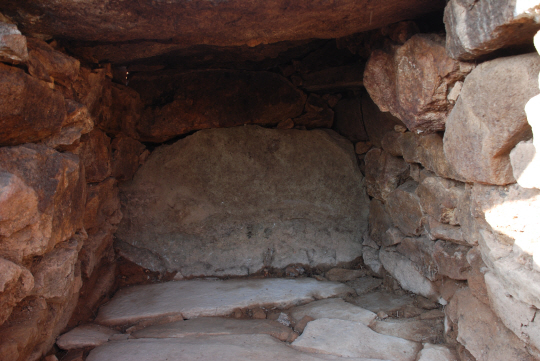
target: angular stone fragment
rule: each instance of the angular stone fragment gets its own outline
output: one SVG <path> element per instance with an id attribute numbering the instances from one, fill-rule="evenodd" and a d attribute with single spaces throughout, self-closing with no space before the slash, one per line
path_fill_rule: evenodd
<path id="1" fill-rule="evenodd" d="M 460 226 L 455 226 L 438 222 L 431 216 L 426 217 L 427 223 L 425 224 L 425 228 L 428 233 L 429 239 L 434 240 L 441 239 L 459 244 L 468 245 L 468 242 L 464 238 L 462 230 Z"/>
<path id="2" fill-rule="evenodd" d="M 325 276 L 329 281 L 340 282 L 344 282 L 353 280 L 366 275 L 366 270 L 362 270 L 356 269 L 357 270 L 349 269 L 337 268 L 333 268 L 326 272 Z"/>
<path id="3" fill-rule="evenodd" d="M 479 361 L 491 361 L 516 360 L 531 361 L 535 359 L 526 351 L 525 344 L 502 323 L 491 310 L 489 306 L 485 305 L 472 296 L 468 289 L 462 289 L 456 293 L 452 301 L 457 303 L 458 336 L 457 340 L 466 347 L 469 352 Z"/>
<path id="4" fill-rule="evenodd" d="M 64 244 L 60 244 L 52 251 L 46 254 L 36 267 L 33 269 L 34 279 L 34 283 L 33 294 L 47 299 L 54 298 L 59 298 L 66 297 L 68 291 L 72 285 L 75 279 L 75 266 L 78 256 L 78 251 L 80 247 L 77 240 L 73 240 Z"/>
<path id="5" fill-rule="evenodd" d="M 363 87 L 363 67 L 359 65 L 346 65 L 348 66 L 334 67 L 302 75 L 302 88 L 308 92 L 328 92 L 333 93 L 348 90 L 357 90 Z"/>
<path id="6" fill-rule="evenodd" d="M 369 221 L 369 235 L 378 245 L 382 245 L 383 242 L 387 236 L 386 231 L 394 225 L 392 219 L 388 213 L 384 203 L 376 199 L 375 199 L 370 202 Z"/>
<path id="7" fill-rule="evenodd" d="M 322 318 L 309 323 L 300 337 L 291 344 L 295 348 L 307 352 L 330 354 L 343 357 L 362 357 L 380 359 L 386 359 L 400 361 L 414 361 L 419 350 L 420 346 L 416 343 L 395 337 L 382 335 L 373 331 L 368 327 L 361 323 L 342 320 Z"/>
<path id="8" fill-rule="evenodd" d="M 131 287 L 124 289 L 116 294 L 111 302 L 100 308 L 96 322 L 105 325 L 124 325 L 137 323 L 142 320 L 157 319 L 164 317 L 177 317 L 177 319 L 188 319 L 206 316 L 224 316 L 228 315 L 238 308 L 251 308 L 262 306 L 284 308 L 318 299 L 340 296 L 354 291 L 350 288 L 342 284 L 330 282 L 319 282 L 313 279 L 260 279 L 216 281 L 182 281 Z"/>
<path id="9" fill-rule="evenodd" d="M 505 326 L 509 328 L 515 334 L 524 342 L 532 345 L 538 349 L 540 345 L 540 321 L 536 320 L 536 316 L 538 311 L 535 307 L 520 301 L 516 299 L 506 291 L 503 285 L 492 272 L 486 272 L 485 278 L 488 294 L 492 309 L 501 319 Z"/>
<path id="10" fill-rule="evenodd" d="M 370 311 L 346 302 L 341 299 L 333 298 L 325 300 L 315 301 L 305 305 L 293 308 L 289 311 L 290 315 L 296 320 L 301 320 L 303 317 L 308 316 L 314 319 L 326 318 L 333 319 L 338 319 L 356 322 L 360 322 L 368 327 L 376 317 L 376 314 Z"/>
<path id="11" fill-rule="evenodd" d="M 457 280 L 466 280 L 468 277 L 469 264 L 466 257 L 467 253 L 471 249 L 468 247 L 438 240 L 435 244 L 433 251 L 433 258 L 436 262 L 437 268 L 439 274 Z"/>
<path id="12" fill-rule="evenodd" d="M 49 82 L 56 82 L 68 87 L 74 82 L 78 75 L 80 66 L 80 62 L 73 58 L 52 48 L 49 44 L 41 40 L 32 38 L 28 38 L 28 48 L 29 58 L 27 63 L 29 73 L 36 78 Z"/>
<path id="13" fill-rule="evenodd" d="M 407 257 L 410 261 L 414 262 L 415 267 L 428 279 L 432 281 L 437 281 L 440 277 L 438 273 L 438 267 L 433 256 L 435 251 L 435 243 L 424 236 L 420 237 L 410 237 L 404 238 L 397 248 L 398 252 Z"/>
<path id="14" fill-rule="evenodd" d="M 426 343 L 423 348 L 418 355 L 418 361 L 459 361 L 455 351 L 450 349 L 443 345 L 438 345 Z"/>
<path id="15" fill-rule="evenodd" d="M 20 178 L 13 174 L 5 171 L 0 171 L 0 236 L 9 237 L 15 232 L 20 230 L 26 226 L 37 221 L 38 211 L 38 197 L 36 191 L 24 183 Z"/>
<path id="16" fill-rule="evenodd" d="M 5 259 L 0 258 L 0 325 L 2 325 L 9 317 L 14 306 L 31 292 L 34 284 L 34 279 L 29 270 Z"/>
<path id="17" fill-rule="evenodd" d="M 413 306 L 414 299 L 409 295 L 397 295 L 392 293 L 381 291 L 373 292 L 368 294 L 362 295 L 355 299 L 354 303 L 359 306 L 375 313 L 382 312 L 389 314 L 393 314 L 409 306 Z"/>
<path id="18" fill-rule="evenodd" d="M 26 74 L 22 69 L 0 64 L 0 122 L 3 126 L 0 130 L 0 146 L 21 144 L 31 142 L 36 142 L 60 131 L 66 116 L 66 110 L 63 98 L 61 94 L 49 88 L 47 84 Z"/>
<path id="19" fill-rule="evenodd" d="M 147 327 L 131 335 L 136 338 L 179 338 L 193 336 L 241 335 L 258 334 L 266 334 L 284 342 L 292 338 L 294 333 L 292 329 L 276 321 L 251 319 L 249 320 L 238 320 L 229 318 L 211 317 L 202 317 L 194 319 L 169 323 Z"/>
<path id="20" fill-rule="evenodd" d="M 85 106 L 75 101 L 66 99 L 66 106 L 67 116 L 62 125 L 61 131 L 43 140 L 42 143 L 50 147 L 60 151 L 69 151 L 74 149 L 79 141 L 82 135 L 90 132 L 94 127 L 94 123 L 92 118 Z"/>
<path id="21" fill-rule="evenodd" d="M 390 252 L 382 249 L 379 254 L 380 259 L 384 267 L 400 284 L 404 289 L 421 295 L 427 298 L 437 298 L 438 294 L 434 284 L 431 282 L 420 273 L 412 262 L 408 259 L 396 252 Z"/>
<path id="22" fill-rule="evenodd" d="M 401 231 L 407 235 L 419 235 L 422 230 L 422 217 L 423 217 L 419 198 L 415 193 L 418 186 L 417 182 L 410 180 L 401 185 L 387 196 L 387 209 L 394 223 Z"/>
<path id="23" fill-rule="evenodd" d="M 368 326 L 373 330 L 378 333 L 385 335 L 397 337 L 411 341 L 426 343 L 424 342 L 439 343 L 443 340 L 443 329 L 444 331 L 443 318 L 436 320 L 429 320 L 401 319 L 378 321 L 379 320 Z"/>
<path id="24" fill-rule="evenodd" d="M 420 198 L 420 202 L 423 211 L 433 217 L 436 221 L 453 225 L 457 225 L 456 209 L 464 191 L 464 184 L 440 177 L 426 177 L 419 185 L 416 191 L 417 196 Z"/>
<path id="25" fill-rule="evenodd" d="M 337 132 L 353 142 L 366 141 L 369 139 L 365 127 L 363 120 L 363 116 L 362 97 L 352 97 L 350 98 L 341 99 L 337 104 L 335 108 L 335 118 L 334 127 Z"/>
<path id="26" fill-rule="evenodd" d="M 389 229 L 386 232 L 386 236 L 383 240 L 383 245 L 384 247 L 388 247 L 401 243 L 405 236 L 398 228 L 394 227 Z"/>
<path id="27" fill-rule="evenodd" d="M 526 1 L 520 2 L 505 0 L 480 0 L 472 2 L 460 0 L 450 0 L 445 8 L 444 19 L 446 30 L 446 47 L 449 55 L 456 59 L 468 61 L 484 58 L 495 51 L 502 48 L 521 46 L 530 44 L 532 37 L 540 28 L 536 15 L 540 7 L 535 1 Z"/>
<path id="28" fill-rule="evenodd" d="M 79 326 L 62 335 L 57 339 L 56 343 L 62 350 L 67 350 L 90 347 L 96 347 L 108 341 L 114 335 L 119 332 L 103 326 L 92 324 L 88 324 Z"/>
<path id="29" fill-rule="evenodd" d="M 307 99 L 305 106 L 305 114 L 299 117 L 293 119 L 294 124 L 298 126 L 303 126 L 308 129 L 321 128 L 331 128 L 334 120 L 334 112 L 330 109 L 326 100 L 321 97 L 314 94 L 310 94 Z"/>
<path id="30" fill-rule="evenodd" d="M 184 275 L 247 275 L 267 267 L 281 268 L 298 263 L 314 266 L 321 264 L 330 265 L 351 261 L 361 256 L 361 238 L 367 227 L 368 200 L 351 144 L 331 131 L 308 131 L 267 129 L 253 126 L 226 129 L 215 129 L 198 132 L 172 145 L 156 149 L 132 181 L 121 186 L 122 211 L 125 215 L 115 236 L 133 247 L 123 247 L 125 256 L 140 264 L 156 257 L 168 271 L 179 271 Z"/>
<path id="31" fill-rule="evenodd" d="M 511 150 L 518 143 L 531 137 L 531 128 L 527 121 L 524 109 L 528 100 L 538 93 L 538 74 L 540 70 L 540 56 L 535 53 L 497 59 L 482 63 L 466 78 L 461 95 L 447 121 L 447 127 L 444 136 L 444 152 L 449 162 L 467 182 L 502 185 L 515 182 L 509 156 Z"/>
<path id="32" fill-rule="evenodd" d="M 366 170 L 366 187 L 369 195 L 382 201 L 385 201 L 389 194 L 397 188 L 409 175 L 409 165 L 402 159 L 393 156 L 385 151 L 378 148 L 374 148 L 367 153 L 365 158 Z"/>
<path id="33" fill-rule="evenodd" d="M 346 284 L 354 289 L 358 295 L 362 295 L 367 293 L 379 287 L 382 283 L 382 279 L 368 276 L 351 281 L 347 282 Z"/>
<path id="34" fill-rule="evenodd" d="M 111 145 L 112 149 L 112 157 L 111 164 L 113 177 L 120 181 L 126 181 L 132 179 L 140 165 L 140 156 L 146 148 L 143 144 L 131 138 L 123 136 L 119 136 L 113 140 Z"/>
<path id="35" fill-rule="evenodd" d="M 101 182 L 111 175 L 111 140 L 105 133 L 98 129 L 95 129 L 89 133 L 81 136 L 81 144 L 76 152 L 80 157 L 85 169 L 86 180 L 88 183 Z"/>
<path id="36" fill-rule="evenodd" d="M 408 163 L 419 163 L 427 169 L 433 172 L 440 177 L 448 178 L 464 182 L 465 178 L 460 175 L 448 161 L 443 148 L 443 137 L 439 133 L 423 135 L 417 135 L 411 132 L 407 132 L 396 136 L 401 151 L 399 155 L 403 157 Z"/>
<path id="37" fill-rule="evenodd" d="M 141 94 L 147 107 L 137 127 L 142 141 L 163 142 L 176 136 L 200 129 L 229 127 L 247 124 L 275 125 L 281 121 L 299 116 L 302 112 L 306 99 L 305 95 L 281 76 L 268 72 L 257 72 L 222 70 L 210 70 L 187 73 L 154 73 L 148 76 L 134 77 L 129 84 Z M 161 102 L 156 107 L 155 102 Z"/>
<path id="38" fill-rule="evenodd" d="M 166 339 L 140 339 L 115 342 L 109 342 L 91 351 L 86 361 L 113 361 L 124 358 L 134 361 L 173 360 L 183 361 L 198 360 L 202 361 L 231 360 L 271 361 L 280 360 L 315 361 L 326 360 L 359 361 L 376 361 L 362 358 L 344 358 L 328 355 L 312 355 L 297 351 L 286 344 L 267 335 L 224 335 L 220 336 L 201 336 Z"/>
<path id="39" fill-rule="evenodd" d="M 11 259 L 22 261 L 22 258 L 34 255 L 41 255 L 45 252 L 52 249 L 55 245 L 72 237 L 82 226 L 82 218 L 86 196 L 85 189 L 85 184 L 77 156 L 69 153 L 59 153 L 42 145 L 28 144 L 20 146 L 0 148 L 0 168 L 5 170 L 23 180 L 25 184 L 36 192 L 38 216 L 36 222 L 11 235 L 0 242 L 0 254 Z"/>
<path id="40" fill-rule="evenodd" d="M 374 249 L 369 247 L 365 247 L 363 251 L 362 257 L 365 264 L 367 268 L 371 270 L 375 275 L 382 276 L 382 272 L 384 271 L 382 264 L 379 259 L 379 250 Z"/>
<path id="41" fill-rule="evenodd" d="M 10 24 L 0 20 L 0 62 L 21 63 L 26 61 L 28 57 L 27 44 L 26 37 L 22 35 L 15 24 Z"/>
<path id="42" fill-rule="evenodd" d="M 454 83 L 463 79 L 472 68 L 469 64 L 461 63 L 449 58 L 444 47 L 444 41 L 440 36 L 433 34 L 420 34 L 412 37 L 403 45 L 386 52 L 381 50 L 374 50 L 365 68 L 364 79 L 365 87 L 375 102 L 382 111 L 388 111 L 400 119 L 406 124 L 408 129 L 416 133 L 432 133 L 437 131 L 444 130 L 446 118 L 452 107 L 447 98 L 447 94 Z"/>

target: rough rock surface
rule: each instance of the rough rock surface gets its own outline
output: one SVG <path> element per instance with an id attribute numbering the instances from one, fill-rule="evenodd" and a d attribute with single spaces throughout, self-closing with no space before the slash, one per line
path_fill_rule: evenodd
<path id="1" fill-rule="evenodd" d="M 418 355 L 418 361 L 458 361 L 458 358 L 455 352 L 447 347 L 442 345 L 438 345 L 427 343 Z"/>
<path id="2" fill-rule="evenodd" d="M 503 185 L 515 182 L 509 156 L 511 150 L 519 141 L 529 139 L 532 135 L 524 110 L 525 105 L 530 98 L 538 94 L 538 74 L 540 70 L 540 58 L 537 53 L 501 58 L 480 64 L 465 80 L 461 95 L 447 121 L 447 127 L 444 136 L 444 152 L 452 167 L 469 182 Z"/>
<path id="3" fill-rule="evenodd" d="M 375 50 L 367 63 L 364 75 L 364 83 L 367 90 L 374 101 L 382 111 L 388 111 L 403 121 L 409 130 L 418 133 L 432 133 L 437 131 L 444 130 L 446 118 L 452 107 L 447 98 L 447 94 L 454 83 L 463 79 L 468 72 L 472 69 L 471 65 L 458 62 L 448 57 L 444 45 L 444 40 L 436 34 L 422 34 L 413 36 L 403 45 L 389 51 Z"/>
<path id="4" fill-rule="evenodd" d="M 15 24 L 11 24 L 4 22 L 0 18 L 0 62 L 20 63 L 26 61 L 28 57 L 27 44 L 26 37 L 22 35 Z"/>
<path id="5" fill-rule="evenodd" d="M 0 122 L 3 126 L 0 130 L 0 146 L 15 145 L 39 141 L 59 131 L 66 117 L 66 111 L 64 99 L 60 93 L 53 90 L 44 82 L 27 75 L 24 71 L 18 68 L 0 64 Z"/>
<path id="6" fill-rule="evenodd" d="M 34 283 L 33 277 L 29 270 L 5 259 L 0 258 L 0 325 L 4 323 L 11 313 L 14 306 L 32 291 Z"/>
<path id="7" fill-rule="evenodd" d="M 405 257 L 396 252 L 390 252 L 385 250 L 381 250 L 379 256 L 382 263 L 385 268 L 400 284 L 403 288 L 410 291 L 421 295 L 427 298 L 437 298 L 438 294 L 434 284 L 431 282 L 420 273 L 414 263 Z"/>
<path id="8" fill-rule="evenodd" d="M 457 303 L 457 308 L 456 319 L 458 327 L 458 341 L 465 346 L 470 353 L 479 361 L 492 361 L 515 360 L 531 361 L 535 359 L 527 353 L 525 349 L 525 344 L 502 323 L 487 305 L 485 305 L 472 296 L 468 289 L 464 289 L 457 292 L 452 301 Z"/>
<path id="9" fill-rule="evenodd" d="M 416 343 L 395 337 L 378 334 L 362 323 L 334 319 L 322 318 L 309 323 L 300 337 L 292 343 L 292 346 L 302 351 L 318 353 L 331 354 L 343 357 L 362 357 L 379 359 L 384 360 L 386 359 L 398 361 L 414 361 L 421 346 Z"/>
<path id="10" fill-rule="evenodd" d="M 423 216 L 419 199 L 415 192 L 418 186 L 417 182 L 409 180 L 390 193 L 387 198 L 387 206 L 388 212 L 394 223 L 404 234 L 412 236 L 415 235 L 420 235 L 422 228 L 422 218 Z"/>
<path id="11" fill-rule="evenodd" d="M 71 0 L 51 5 L 48 1 L 21 0 L 8 0 L 3 6 L 5 13 L 13 17 L 25 32 L 46 34 L 80 40 L 108 42 L 140 42 L 146 39 L 188 46 L 199 44 L 225 46 L 246 44 L 252 46 L 287 40 L 299 40 L 315 38 L 334 38 L 381 27 L 401 20 L 408 19 L 444 8 L 444 1 L 409 0 L 391 1 L 385 0 L 374 6 L 366 0 L 360 1 L 345 0 L 335 4 L 317 3 L 302 1 L 290 6 L 281 0 L 273 0 L 260 4 L 250 4 L 237 0 L 221 3 L 208 3 L 204 1 L 196 1 L 187 3 L 131 4 L 117 3 L 109 5 L 105 13 L 99 9 L 100 2 L 84 4 Z M 157 17 L 165 20 L 156 23 Z M 343 21 L 350 18 L 357 21 Z"/>
<path id="12" fill-rule="evenodd" d="M 525 188 L 536 188 L 540 189 L 540 152 L 537 152 L 536 147 L 531 140 L 519 142 L 512 150 L 510 153 L 510 160 L 511 162 L 513 175 L 519 185 Z"/>
<path id="13" fill-rule="evenodd" d="M 445 9 L 444 20 L 446 28 L 446 47 L 450 56 L 457 59 L 468 61 L 475 60 L 486 56 L 499 49 L 530 44 L 531 38 L 540 29 L 540 25 L 537 18 L 537 13 L 540 7 L 535 1 L 483 0 L 474 1 L 450 0 Z"/>
<path id="14" fill-rule="evenodd" d="M 146 108 L 136 128 L 142 141 L 163 142 L 176 136 L 200 129 L 238 126 L 244 124 L 259 124 L 274 125 L 289 118 L 295 118 L 301 114 L 306 100 L 306 96 L 284 78 L 274 73 L 225 70 L 208 70 L 185 73 L 163 72 L 135 77 L 130 81 L 130 85 L 140 93 Z"/>
<path id="15" fill-rule="evenodd" d="M 170 317 L 178 319 L 188 319 L 206 316 L 225 316 L 231 314 L 235 308 L 242 308 L 263 306 L 283 308 L 320 299 L 339 296 L 354 292 L 351 288 L 342 284 L 330 282 L 319 282 L 313 279 L 253 279 L 251 280 L 202 281 L 181 281 L 139 286 L 124 289 L 117 293 L 111 302 L 101 307 L 95 322 L 105 325 L 120 325 L 133 324 L 142 320 L 157 319 L 165 317 Z"/>
<path id="16" fill-rule="evenodd" d="M 169 323 L 147 327 L 142 330 L 136 332 L 131 335 L 136 338 L 177 338 L 193 336 L 239 335 L 260 334 L 267 334 L 281 341 L 288 341 L 293 337 L 294 333 L 292 329 L 276 321 L 256 319 L 248 320 L 240 320 L 228 318 L 212 317 L 201 317 L 194 319 Z"/>
<path id="17" fill-rule="evenodd" d="M 390 336 L 398 337 L 404 339 L 416 342 L 421 342 L 440 343 L 443 339 L 443 320 L 441 319 L 430 320 L 402 319 L 376 321 L 369 327 L 378 333 Z"/>
<path id="18" fill-rule="evenodd" d="M 344 358 L 328 355 L 313 355 L 300 352 L 283 343 L 267 335 L 225 335 L 221 336 L 201 336 L 167 339 L 145 339 L 129 340 L 118 342 L 109 342 L 91 351 L 86 361 L 113 361 L 121 359 L 128 359 L 132 361 L 144 361 L 167 360 L 189 361 L 193 360 L 208 361 L 218 360 L 229 361 L 241 360 L 264 361 L 286 360 L 309 361 L 331 360 L 354 361 L 376 361 L 362 358 Z"/>
<path id="19" fill-rule="evenodd" d="M 52 48 L 49 44 L 41 40 L 30 38 L 27 41 L 29 57 L 27 64 L 29 73 L 33 76 L 49 83 L 56 82 L 65 86 L 68 86 L 75 81 L 78 75 L 80 67 L 80 62 L 73 58 Z"/>
<path id="20" fill-rule="evenodd" d="M 159 271 L 179 271 L 183 275 L 246 275 L 268 267 L 282 268 L 290 264 L 299 263 L 313 266 L 321 264 L 334 265 L 361 257 L 362 235 L 367 227 L 368 199 L 363 187 L 363 179 L 358 169 L 352 147 L 333 132 L 317 131 L 275 130 L 247 126 L 238 128 L 201 131 L 174 144 L 156 149 L 135 176 L 134 180 L 121 187 L 122 210 L 124 217 L 115 236 L 124 242 L 118 245 L 124 255 L 144 267 Z"/>
<path id="21" fill-rule="evenodd" d="M 68 239 L 81 229 L 85 198 L 85 184 L 78 158 L 74 154 L 60 153 L 41 145 L 27 144 L 22 146 L 0 148 L 0 168 L 20 178 L 37 196 L 37 209 L 28 210 L 32 213 L 37 214 L 37 218 L 30 217 L 26 220 L 30 223 L 7 237 L 0 236 L 0 255 L 8 259 L 20 262 L 26 257 L 40 255 L 51 250 L 57 244 Z"/>
<path id="22" fill-rule="evenodd" d="M 366 166 L 366 170 L 365 174 L 367 191 L 369 195 L 382 201 L 386 200 L 389 194 L 402 184 L 409 175 L 409 165 L 403 159 L 395 157 L 385 151 L 378 148 L 374 148 L 367 153 L 364 159 Z"/>

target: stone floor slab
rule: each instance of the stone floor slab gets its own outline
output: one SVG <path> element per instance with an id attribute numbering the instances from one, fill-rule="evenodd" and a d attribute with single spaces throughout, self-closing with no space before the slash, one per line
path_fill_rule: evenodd
<path id="1" fill-rule="evenodd" d="M 168 339 L 138 339 L 115 342 L 109 342 L 91 351 L 86 361 L 194 361 L 238 361 L 242 360 L 257 361 L 273 361 L 284 360 L 307 361 L 333 360 L 352 361 L 382 361 L 362 358 L 343 358 L 330 355 L 316 355 L 303 353 L 267 335 L 227 335 L 223 336 L 205 336 Z"/>
<path id="2" fill-rule="evenodd" d="M 302 351 L 309 352 L 331 354 L 342 357 L 365 357 L 377 359 L 386 359 L 396 361 L 412 361 L 416 360 L 416 356 L 421 348 L 420 344 L 399 338 L 390 336 L 382 335 L 377 333 L 361 323 L 334 319 L 326 319 L 322 318 L 309 323 L 300 337 L 292 343 L 292 346 Z"/>
<path id="3" fill-rule="evenodd" d="M 255 319 L 246 319 L 246 320 L 216 317 L 203 317 L 189 320 L 173 322 L 167 324 L 151 326 L 131 334 L 136 338 L 175 338 L 191 336 L 201 336 L 243 334 L 267 334 L 282 341 L 287 341 L 292 339 L 295 334 L 292 329 L 283 325 L 276 321 L 263 319 L 259 320 Z"/>
<path id="4" fill-rule="evenodd" d="M 302 306 L 296 307 L 290 310 L 291 316 L 296 320 L 301 320 L 305 315 L 315 319 L 324 318 L 337 319 L 360 322 L 367 326 L 376 318 L 376 314 L 370 311 L 344 301 L 344 300 L 335 298 L 333 299 L 319 300 Z"/>
<path id="5" fill-rule="evenodd" d="M 113 335 L 118 334 L 118 332 L 109 328 L 103 326 L 92 324 L 79 326 L 60 336 L 56 343 L 61 349 L 68 350 L 89 347 L 96 347 L 108 341 Z"/>
<path id="6" fill-rule="evenodd" d="M 399 319 L 390 320 L 377 321 L 370 325 L 370 328 L 381 334 L 397 337 L 416 342 L 423 342 L 438 343 L 443 342 L 443 338 L 444 326 L 443 319 L 423 320 Z"/>
<path id="7" fill-rule="evenodd" d="M 261 306 L 284 308 L 309 302 L 315 300 L 341 296 L 355 292 L 351 288 L 343 284 L 331 282 L 320 282 L 310 278 L 302 279 L 243 279 L 220 281 L 195 280 L 189 281 L 180 281 L 130 287 L 119 291 L 109 303 L 100 308 L 96 321 L 100 324 L 114 326 L 134 324 L 140 321 L 145 321 L 173 316 L 186 319 L 208 316 L 222 316 L 229 315 L 236 308 L 250 308 Z"/>
<path id="8" fill-rule="evenodd" d="M 386 312 L 387 314 L 391 314 L 398 310 L 399 310 L 408 305 L 413 305 L 415 299 L 406 294 L 404 295 L 399 295 L 389 292 L 372 292 L 358 297 L 353 301 L 356 305 L 376 313 L 380 311 Z"/>
<path id="9" fill-rule="evenodd" d="M 362 295 L 367 293 L 375 289 L 381 285 L 383 280 L 375 277 L 367 276 L 345 283 L 354 289 L 358 295 Z"/>
<path id="10" fill-rule="evenodd" d="M 428 344 L 424 344 L 424 348 L 420 352 L 418 356 L 418 361 L 458 361 L 458 357 L 456 355 L 455 351 L 452 350 L 445 346 L 439 345 Z"/>

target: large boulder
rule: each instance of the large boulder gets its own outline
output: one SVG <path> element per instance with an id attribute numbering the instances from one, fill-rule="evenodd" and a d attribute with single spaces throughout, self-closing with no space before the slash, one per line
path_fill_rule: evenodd
<path id="1" fill-rule="evenodd" d="M 488 56 L 496 50 L 512 46 L 530 45 L 533 36 L 540 28 L 540 24 L 537 17 L 537 13 L 540 8 L 539 2 L 531 1 L 499 0 L 450 0 L 445 8 L 444 19 L 446 30 L 446 47 L 449 55 L 454 58 L 467 61 L 474 60 Z"/>
<path id="2" fill-rule="evenodd" d="M 157 148 L 131 181 L 121 186 L 121 195 L 123 218 L 116 235 L 121 253 L 142 266 L 158 271 L 177 271 L 184 275 L 247 275 L 269 267 L 281 268 L 290 264 L 299 263 L 310 266 L 331 265 L 353 260 L 361 255 L 362 235 L 366 229 L 369 203 L 351 144 L 331 131 L 272 130 L 253 126 L 246 126 L 228 129 L 204 130 L 168 146 Z"/>
<path id="3" fill-rule="evenodd" d="M 471 64 L 461 63 L 448 57 L 444 45 L 444 41 L 440 36 L 433 34 L 422 34 L 411 37 L 404 45 L 387 50 L 374 50 L 367 64 L 364 75 L 364 83 L 367 90 L 374 101 L 382 111 L 388 111 L 403 121 L 410 130 L 419 133 L 429 133 L 444 130 L 446 118 L 453 106 L 446 97 L 455 83 L 463 79 L 472 68 Z"/>
<path id="4" fill-rule="evenodd" d="M 201 129 L 238 126 L 244 124 L 254 124 L 275 125 L 281 121 L 299 116 L 305 108 L 306 96 L 283 77 L 269 72 L 259 72 L 224 70 L 207 70 L 184 73 L 172 72 L 163 72 L 135 77 L 130 81 L 130 85 L 139 92 L 146 108 L 136 128 L 142 141 L 162 142 L 180 135 Z"/>
<path id="5" fill-rule="evenodd" d="M 538 93 L 538 74 L 540 70 L 540 58 L 537 53 L 501 58 L 480 64 L 465 80 L 461 95 L 447 120 L 444 138 L 444 152 L 451 166 L 468 182 L 503 185 L 515 182 L 509 156 L 511 150 L 518 142 L 532 137 L 531 128 L 527 120 L 524 108 L 529 99 Z"/>

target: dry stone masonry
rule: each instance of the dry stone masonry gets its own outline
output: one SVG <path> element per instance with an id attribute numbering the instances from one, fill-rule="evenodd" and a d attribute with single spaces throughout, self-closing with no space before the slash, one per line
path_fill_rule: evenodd
<path id="1" fill-rule="evenodd" d="M 536 1 L 487 0 L 290 2 L 275 0 L 250 5 L 239 0 L 150 2 L 7 0 L 0 3 L 0 361 L 238 360 L 459 361 L 540 361 L 540 189 L 540 4 Z"/>

